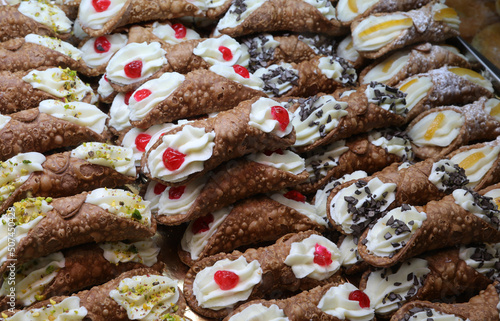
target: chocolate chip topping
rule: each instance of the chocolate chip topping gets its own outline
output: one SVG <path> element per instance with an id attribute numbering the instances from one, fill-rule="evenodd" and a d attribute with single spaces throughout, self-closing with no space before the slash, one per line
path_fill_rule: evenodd
<path id="1" fill-rule="evenodd" d="M 232 5 L 234 9 L 229 11 L 230 13 L 238 15 L 237 16 L 236 21 L 240 21 L 241 19 L 241 14 L 247 10 L 247 6 L 245 0 L 233 0 L 232 3 Z"/>
<path id="2" fill-rule="evenodd" d="M 313 47 L 318 54 L 326 56 L 331 56 L 335 55 L 335 49 L 336 43 L 335 39 L 323 36 L 324 35 L 315 35 L 311 37 L 307 37 L 303 35 L 298 35 L 298 39 Z"/>
<path id="3" fill-rule="evenodd" d="M 341 57 L 337 56 L 332 56 L 329 63 L 333 64 L 335 60 L 336 61 L 340 64 L 343 70 L 340 78 L 340 82 L 341 82 L 345 85 L 354 86 L 356 85 L 357 75 L 356 71 L 349 62 Z"/>
<path id="4" fill-rule="evenodd" d="M 268 66 L 268 62 L 272 61 L 274 58 L 274 54 L 275 50 L 273 47 L 265 48 L 265 43 L 269 42 L 269 38 L 264 35 L 258 35 L 258 36 L 250 38 L 245 39 L 241 42 L 248 47 L 249 59 L 249 64 L 247 69 L 252 73 L 259 69 L 259 68 Z"/>
<path id="5" fill-rule="evenodd" d="M 398 113 L 396 110 L 396 103 L 400 103 L 406 105 L 406 99 L 407 94 L 394 87 L 391 87 L 384 84 L 372 81 L 369 86 L 373 89 L 374 97 L 370 97 L 371 101 L 376 103 L 379 107 L 389 101 L 390 101 L 389 111 L 396 113 Z M 406 107 L 402 114 L 402 115 L 406 115 L 408 113 L 408 109 Z"/>
<path id="6" fill-rule="evenodd" d="M 281 91 L 277 88 L 276 83 L 279 84 L 289 83 L 294 86 L 297 86 L 299 77 L 297 73 L 294 70 L 286 69 L 282 66 L 278 66 L 275 68 L 269 68 L 261 77 L 264 83 L 263 90 L 267 92 L 272 92 L 274 96 L 279 96 Z"/>
<path id="7" fill-rule="evenodd" d="M 450 194 L 452 192 L 456 189 L 464 188 L 469 182 L 465 173 L 465 170 L 456 164 L 452 165 L 455 170 L 451 172 L 446 170 L 445 166 L 443 165 L 436 168 L 436 172 L 444 172 L 448 175 L 443 175 L 441 181 L 444 187 L 445 187 L 444 191 L 446 194 Z M 451 166 L 451 163 L 447 164 Z"/>

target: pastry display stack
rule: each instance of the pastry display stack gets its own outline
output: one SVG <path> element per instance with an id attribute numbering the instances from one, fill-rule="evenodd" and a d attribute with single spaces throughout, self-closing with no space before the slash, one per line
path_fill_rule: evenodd
<path id="1" fill-rule="evenodd" d="M 500 308 L 500 99 L 481 69 L 448 41 L 458 35 L 460 20 L 455 10 L 436 0 L 222 0 L 157 0 L 4 0 L 0 4 L 0 271 L 4 276 L 0 291 L 0 320 L 358 320 L 499 320 Z"/>

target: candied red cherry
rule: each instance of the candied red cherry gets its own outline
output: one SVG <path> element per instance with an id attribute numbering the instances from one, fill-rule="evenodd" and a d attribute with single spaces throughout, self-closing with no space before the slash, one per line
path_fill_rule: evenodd
<path id="1" fill-rule="evenodd" d="M 192 229 L 193 234 L 197 234 L 208 231 L 210 229 L 210 225 L 214 220 L 214 216 L 210 213 L 206 215 L 198 218 L 193 222 Z"/>
<path id="2" fill-rule="evenodd" d="M 96 53 L 105 53 L 109 51 L 111 47 L 111 44 L 105 36 L 101 36 L 97 38 L 94 43 L 94 49 Z"/>
<path id="3" fill-rule="evenodd" d="M 180 39 L 181 39 L 185 37 L 187 32 L 186 28 L 183 24 L 179 23 L 177 23 L 172 25 L 172 28 L 175 32 L 175 38 Z"/>
<path id="4" fill-rule="evenodd" d="M 244 78 L 250 78 L 250 75 L 248 70 L 244 67 L 240 65 L 234 65 L 233 68 L 235 72 Z"/>
<path id="5" fill-rule="evenodd" d="M 127 77 L 132 78 L 137 78 L 141 77 L 143 64 L 141 60 L 135 60 L 125 65 L 124 70 L 125 73 Z"/>
<path id="6" fill-rule="evenodd" d="M 321 266 L 327 266 L 331 264 L 332 263 L 331 252 L 325 247 L 317 243 L 315 245 L 314 257 L 313 262 Z"/>
<path id="7" fill-rule="evenodd" d="M 184 194 L 186 186 L 174 186 L 176 187 L 171 187 L 169 190 L 169 199 L 175 200 L 173 199 L 178 199 Z"/>
<path id="8" fill-rule="evenodd" d="M 174 149 L 169 147 L 164 151 L 163 156 L 163 161 L 164 165 L 168 170 L 173 171 L 179 169 L 183 163 L 186 155 Z"/>
<path id="9" fill-rule="evenodd" d="M 156 183 L 155 188 L 154 186 L 154 191 L 155 195 L 158 195 L 164 192 L 167 187 L 167 186 L 160 183 Z"/>
<path id="10" fill-rule="evenodd" d="M 280 106 L 272 106 L 271 108 L 271 112 L 273 119 L 275 119 L 280 124 L 280 128 L 283 132 L 285 130 L 290 122 L 288 111 L 284 108 Z"/>
<path id="11" fill-rule="evenodd" d="M 138 151 L 139 150 L 140 152 L 144 152 L 147 144 L 148 144 L 151 139 L 151 135 L 145 133 L 141 133 L 139 134 L 138 134 L 135 140 L 135 144 Z"/>
<path id="12" fill-rule="evenodd" d="M 102 12 L 108 9 L 111 4 L 111 0 L 92 0 L 92 4 L 94 8 L 97 12 Z"/>
<path id="13" fill-rule="evenodd" d="M 152 94 L 152 92 L 148 89 L 142 89 L 137 91 L 136 91 L 134 95 L 134 99 L 138 102 L 146 98 Z"/>
<path id="14" fill-rule="evenodd" d="M 131 96 L 133 92 L 129 92 L 125 94 L 124 99 L 124 103 L 127 105 L 129 105 L 129 101 Z"/>
<path id="15" fill-rule="evenodd" d="M 363 291 L 359 290 L 353 290 L 349 295 L 348 299 L 352 301 L 358 301 L 361 308 L 369 308 L 370 306 L 370 300 L 368 296 Z"/>
<path id="16" fill-rule="evenodd" d="M 287 198 L 295 201 L 304 203 L 306 200 L 306 196 L 295 190 L 292 190 L 282 195 Z"/>
<path id="17" fill-rule="evenodd" d="M 232 289 L 238 285 L 239 281 L 239 276 L 235 273 L 231 271 L 222 270 L 218 270 L 214 275 L 214 279 L 215 281 L 219 286 L 221 290 L 228 290 Z"/>
<path id="18" fill-rule="evenodd" d="M 109 81 L 106 74 L 103 75 L 105 76 L 103 76 L 105 81 L 108 82 L 109 82 Z"/>
<path id="19" fill-rule="evenodd" d="M 222 53 L 224 61 L 229 61 L 233 59 L 233 55 L 231 51 L 228 47 L 222 46 L 221 46 L 217 49 Z"/>

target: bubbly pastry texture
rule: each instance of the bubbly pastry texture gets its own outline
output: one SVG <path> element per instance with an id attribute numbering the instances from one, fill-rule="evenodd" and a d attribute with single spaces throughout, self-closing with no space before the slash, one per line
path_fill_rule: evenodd
<path id="1" fill-rule="evenodd" d="M 395 199 L 396 184 L 390 183 L 383 183 L 379 178 L 375 178 L 367 182 L 360 180 L 339 191 L 333 198 L 330 204 L 330 216 L 341 227 L 345 234 L 359 233 L 365 226 L 369 222 L 373 219 L 368 212 L 383 213 Z"/>
<path id="2" fill-rule="evenodd" d="M 335 100 L 333 96 L 327 95 L 318 97 L 314 96 L 308 98 L 303 101 L 299 100 L 300 106 L 294 113 L 292 123 L 295 129 L 296 135 L 296 140 L 293 146 L 296 147 L 309 145 L 324 137 L 338 126 L 342 118 L 348 114 L 346 110 L 348 107 L 348 103 Z"/>
<path id="3" fill-rule="evenodd" d="M 256 10 L 262 6 L 267 0 L 244 0 L 240 2 L 233 2 L 228 10 L 225 14 L 219 21 L 215 29 L 214 35 L 216 36 L 220 34 L 220 30 L 228 28 L 234 28 L 240 24 L 249 16 Z"/>
<path id="4" fill-rule="evenodd" d="M 169 97 L 185 80 L 185 76 L 175 72 L 168 72 L 156 79 L 149 80 L 139 87 L 130 97 L 129 103 L 130 117 L 129 115 L 131 121 L 139 121 L 143 119 L 160 103 Z"/>
<path id="5" fill-rule="evenodd" d="M 264 82 L 263 91 L 270 97 L 281 96 L 285 94 L 292 89 L 296 85 L 299 78 L 299 74 L 298 70 L 294 69 L 291 64 L 283 62 L 279 63 L 266 67 L 262 67 L 258 69 L 254 72 L 254 76 L 258 77 Z"/>
<path id="6" fill-rule="evenodd" d="M 382 131 L 373 131 L 369 133 L 368 138 L 371 144 L 384 148 L 388 153 L 394 154 L 400 157 L 406 161 L 412 161 L 414 157 L 411 147 L 410 140 L 402 135 L 396 135 L 399 133 L 394 133 L 394 135 L 389 131 Z"/>
<path id="7" fill-rule="evenodd" d="M 149 156 L 147 159 L 147 165 L 153 177 L 169 182 L 179 182 L 185 179 L 192 174 L 203 170 L 205 161 L 211 158 L 214 146 L 215 132 L 213 131 L 206 133 L 204 128 L 199 128 L 189 125 L 185 125 L 181 130 L 174 134 L 166 134 L 162 136 L 162 143 L 154 149 L 150 150 Z M 165 161 L 163 161 L 163 155 L 169 150 L 173 150 L 183 154 L 185 157 L 181 165 L 176 169 L 171 170 L 165 166 Z"/>
<path id="8" fill-rule="evenodd" d="M 390 211 L 384 216 L 376 222 L 374 226 L 370 228 L 366 237 L 367 242 L 366 246 L 369 252 L 377 256 L 386 257 L 390 256 L 405 246 L 408 241 L 411 237 L 422 225 L 427 218 L 426 213 L 417 211 L 415 207 L 404 204 L 403 206 L 395 208 Z"/>
<path id="9" fill-rule="evenodd" d="M 400 71 L 406 66 L 409 60 L 410 54 L 410 50 L 398 50 L 392 54 L 387 58 L 367 72 L 363 78 L 362 82 L 365 84 L 369 84 L 373 81 L 384 83 L 388 81 L 394 77 Z"/>
<path id="10" fill-rule="evenodd" d="M 104 24 L 111 20 L 123 8 L 127 1 L 128 0 L 115 0 L 111 1 L 109 6 L 105 11 L 98 12 L 93 5 L 93 0 L 82 0 L 80 4 L 79 10 L 78 19 L 83 27 L 85 27 L 98 30 L 103 28 Z"/>
<path id="11" fill-rule="evenodd" d="M 468 182 L 464 169 L 457 165 L 453 162 L 445 159 L 438 161 L 434 163 L 429 176 L 429 180 L 441 191 L 450 192 L 458 188 L 464 187 Z"/>
<path id="12" fill-rule="evenodd" d="M 285 197 L 285 195 L 281 193 L 275 193 L 270 196 L 270 198 L 279 203 L 285 206 L 289 207 L 306 216 L 312 221 L 322 225 L 327 226 L 326 217 L 322 217 L 316 210 L 315 206 L 307 202 L 302 202 L 292 199 Z"/>
<path id="13" fill-rule="evenodd" d="M 403 262 L 397 270 L 393 268 L 376 270 L 370 273 L 364 292 L 370 297 L 371 302 L 371 306 L 377 314 L 382 314 L 392 312 L 398 309 L 400 304 L 405 302 L 416 294 L 423 284 L 427 275 L 430 271 L 427 260 L 418 258 L 414 258 L 407 261 Z"/>
<path id="14" fill-rule="evenodd" d="M 496 203 L 494 199 L 490 197 L 481 195 L 471 190 L 460 189 L 456 189 L 452 194 L 456 204 L 460 205 L 464 209 L 469 212 L 482 219 L 493 226 L 498 229 L 500 228 L 500 212 Z"/>
<path id="15" fill-rule="evenodd" d="M 208 10 L 209 9 L 216 8 L 221 6 L 224 5 L 225 1 L 226 0 L 213 0 L 209 1 L 199 0 L 191 0 L 188 2 L 192 3 L 197 6 L 200 10 L 204 12 Z"/>
<path id="16" fill-rule="evenodd" d="M 39 111 L 57 118 L 82 126 L 86 127 L 99 134 L 103 133 L 106 128 L 105 123 L 108 116 L 97 107 L 94 105 L 83 102 L 68 102 L 66 103 L 59 100 L 44 100 L 39 105 Z"/>
<path id="17" fill-rule="evenodd" d="M 399 13 L 394 13 L 380 16 L 372 15 L 362 20 L 352 31 L 353 42 L 356 50 L 361 51 L 375 51 L 394 41 L 403 34 L 405 30 L 413 26 L 413 20 L 409 16 Z"/>
<path id="18" fill-rule="evenodd" d="M 473 268 L 478 272 L 486 276 L 492 280 L 492 281 L 499 277 L 500 271 L 498 268 L 498 263 L 500 259 L 500 243 L 491 244 L 487 243 L 474 246 L 470 245 L 470 246 L 461 245 L 459 252 L 459 258 L 464 261 L 465 261 L 467 265 Z"/>
<path id="19" fill-rule="evenodd" d="M 420 102 L 426 97 L 433 86 L 431 79 L 431 77 L 425 76 L 417 76 L 409 78 L 402 83 L 397 87 L 400 91 L 406 94 L 406 108 L 410 111 Z"/>
<path id="20" fill-rule="evenodd" d="M 289 321 L 288 317 L 284 313 L 284 311 L 277 306 L 278 305 L 273 304 L 268 307 L 260 303 L 256 303 L 249 306 L 244 309 L 240 312 L 232 316 L 228 321 L 259 321 L 263 320 L 270 321 Z"/>
<path id="21" fill-rule="evenodd" d="M 84 43 L 80 50 L 83 52 L 82 59 L 85 61 L 86 65 L 92 68 L 96 68 L 101 66 L 107 64 L 113 55 L 120 49 L 126 45 L 128 40 L 128 36 L 123 34 L 115 33 L 117 34 L 106 35 L 101 37 L 95 38 L 91 38 Z M 104 46 L 102 45 L 103 41 L 106 45 Z M 108 49 L 107 44 L 110 44 Z"/>
<path id="22" fill-rule="evenodd" d="M 380 2 L 380 0 L 369 0 L 365 1 L 355 0 L 339 0 L 337 7 L 337 18 L 341 21 L 345 22 L 349 22 L 353 20 L 357 17 L 362 14 L 367 10 L 371 8 L 376 3 Z"/>
<path id="23" fill-rule="evenodd" d="M 495 118 L 495 120 L 500 122 L 500 99 L 494 98 L 490 98 L 485 102 L 485 106 L 484 109 L 486 113 Z"/>
<path id="24" fill-rule="evenodd" d="M 418 146 L 435 146 L 444 147 L 448 146 L 453 142 L 460 132 L 460 130 L 465 121 L 463 115 L 453 110 L 441 110 L 443 111 L 433 112 L 428 114 L 413 125 L 408 132 L 408 136 L 411 138 L 413 143 Z"/>
<path id="25" fill-rule="evenodd" d="M 19 311 L 12 316 L 5 319 L 7 321 L 43 321 L 47 320 L 60 321 L 74 321 L 83 320 L 86 316 L 88 312 L 86 308 L 80 306 L 80 298 L 76 297 L 68 297 L 58 303 L 52 300 L 50 304 L 41 308 Z"/>
<path id="26" fill-rule="evenodd" d="M 215 233 L 220 225 L 231 211 L 232 207 L 223 208 L 196 220 L 190 222 L 181 240 L 181 246 L 183 250 L 190 253 L 192 260 L 197 260 L 211 236 Z M 199 229 L 198 224 L 203 227 Z"/>
<path id="27" fill-rule="evenodd" d="M 227 259 L 219 260 L 212 266 L 207 267 L 198 272 L 193 282 L 193 292 L 200 307 L 215 310 L 233 307 L 237 302 L 244 301 L 248 299 L 255 285 L 261 282 L 263 272 L 258 261 L 247 262 L 245 258 L 242 256 L 233 261 Z M 239 278 L 238 284 L 230 290 L 222 290 L 213 278 L 218 271 L 227 271 L 235 273 Z"/>
<path id="28" fill-rule="evenodd" d="M 53 68 L 49 68 L 41 71 L 37 70 L 32 70 L 27 75 L 22 78 L 25 82 L 30 83 L 34 88 L 39 89 L 60 98 L 65 98 L 69 101 L 80 101 L 89 94 L 92 96 L 91 103 L 95 103 L 97 99 L 91 87 L 83 82 L 77 75 L 77 72 L 69 69 Z"/>
<path id="29" fill-rule="evenodd" d="M 223 35 L 218 38 L 209 38 L 199 43 L 196 48 L 193 49 L 193 54 L 199 56 L 211 65 L 221 64 L 231 66 L 237 63 L 241 56 L 244 54 L 242 46 L 234 39 L 227 35 Z"/>
<path id="30" fill-rule="evenodd" d="M 158 234 L 151 238 L 131 243 L 117 242 L 109 242 L 99 243 L 99 247 L 103 250 L 103 255 L 106 260 L 114 264 L 117 264 L 127 262 L 135 262 L 143 264 L 149 267 L 153 266 L 158 260 L 157 258 L 160 251 L 158 244 L 161 240 L 161 236 Z"/>
<path id="31" fill-rule="evenodd" d="M 71 32 L 72 26 L 72 22 L 60 8 L 55 5 L 51 4 L 47 1 L 27 0 L 29 1 L 21 1 L 19 6 L 18 11 L 24 15 L 46 26 L 59 33 L 66 33 Z"/>
<path id="32" fill-rule="evenodd" d="M 91 204 L 96 205 L 109 212 L 118 216 L 136 221 L 147 226 L 151 226 L 151 212 L 149 206 L 149 202 L 143 200 L 140 196 L 124 190 L 118 189 L 98 188 L 88 194 L 85 202 Z"/>
<path id="33" fill-rule="evenodd" d="M 340 268 L 341 253 L 336 244 L 324 237 L 317 235 L 311 235 L 311 236 L 299 242 L 293 242 L 290 251 L 284 262 L 287 265 L 291 267 L 296 278 L 301 279 L 307 277 L 317 280 L 324 280 L 335 274 Z M 318 261 L 317 258 L 318 251 L 325 255 L 327 259 Z"/>
<path id="34" fill-rule="evenodd" d="M 352 36 L 348 35 L 338 44 L 337 51 L 337 55 L 342 58 L 348 61 L 353 62 L 357 61 L 360 57 L 359 53 L 355 49 L 353 43 Z"/>
<path id="35" fill-rule="evenodd" d="M 32 43 L 40 45 L 63 54 L 75 60 L 79 60 L 83 57 L 83 52 L 69 43 L 61 40 L 60 39 L 47 36 L 42 36 L 35 34 L 29 34 L 25 36 L 25 41 L 28 43 Z"/>
<path id="36" fill-rule="evenodd" d="M 500 146 L 486 145 L 487 146 L 467 150 L 457 154 L 450 159 L 451 162 L 458 165 L 459 167 L 464 169 L 468 180 L 469 180 L 467 187 L 474 188 L 484 177 L 491 169 L 493 165 L 497 160 L 500 152 Z"/>
<path id="37" fill-rule="evenodd" d="M 309 182 L 315 182 L 322 178 L 326 176 L 331 169 L 339 165 L 339 158 L 350 149 L 345 145 L 345 140 L 341 140 L 317 149 L 312 152 L 307 154 L 307 157 L 305 161 L 306 168 L 309 174 Z"/>
<path id="38" fill-rule="evenodd" d="M 46 158 L 43 154 L 36 152 L 30 152 L 28 153 L 20 153 L 5 161 L 0 163 L 0 203 L 2 203 L 20 186 L 28 179 L 33 172 L 43 171 L 42 164 L 45 162 Z"/>
<path id="39" fill-rule="evenodd" d="M 118 93 L 113 100 L 109 110 L 109 120 L 108 125 L 118 131 L 121 131 L 126 129 L 132 127 L 130 120 L 130 110 L 127 104 L 127 100 L 130 104 L 130 97 L 123 93 Z"/>
<path id="40" fill-rule="evenodd" d="M 305 170 L 305 160 L 299 155 L 289 150 L 278 152 L 274 152 L 269 155 L 266 153 L 256 153 L 250 154 L 246 157 L 250 160 L 267 166 L 271 166 L 279 169 L 285 171 L 289 172 L 295 175 L 299 175 L 301 173 Z"/>
<path id="41" fill-rule="evenodd" d="M 289 120 L 286 127 L 282 128 L 282 124 L 273 116 L 273 108 L 277 106 L 277 109 L 281 110 L 284 109 L 284 103 L 280 103 L 272 99 L 264 97 L 260 98 L 252 104 L 248 124 L 266 133 L 271 133 L 280 137 L 283 137 L 289 134 L 294 130 L 293 121 L 293 114 L 286 109 L 283 111 Z"/>
<path id="42" fill-rule="evenodd" d="M 91 142 L 87 142 L 72 150 L 71 156 L 77 158 L 82 159 L 91 163 L 112 168 L 121 174 L 129 176 L 136 177 L 137 173 L 133 157 L 133 150 L 129 148 L 117 146 L 105 143 Z"/>
<path id="43" fill-rule="evenodd" d="M 396 114 L 404 116 L 407 114 L 408 110 L 406 106 L 406 94 L 396 88 L 387 86 L 381 83 L 376 82 L 372 82 L 366 87 L 365 93 L 369 103 L 375 104 L 386 110 Z"/>
<path id="44" fill-rule="evenodd" d="M 210 67 L 209 70 L 213 72 L 230 80 L 240 83 L 245 86 L 246 86 L 255 90 L 262 90 L 264 86 L 263 81 L 258 77 L 253 74 L 249 74 L 248 77 L 244 77 L 235 71 L 235 67 L 234 69 L 233 66 L 229 66 L 220 64 L 217 64 Z"/>
<path id="45" fill-rule="evenodd" d="M 459 67 L 448 67 L 448 71 L 452 72 L 462 77 L 471 82 L 484 87 L 493 93 L 494 91 L 491 81 L 490 81 L 484 77 L 480 74 L 470 69 Z"/>
<path id="46" fill-rule="evenodd" d="M 149 44 L 145 43 L 130 43 L 125 46 L 116 52 L 114 56 L 110 59 L 106 68 L 106 72 L 108 80 L 121 85 L 126 85 L 142 81 L 148 78 L 160 69 L 164 65 L 168 62 L 165 56 L 166 52 L 161 47 L 160 42 L 153 42 Z M 127 66 L 132 66 L 137 69 L 137 65 L 141 66 L 140 70 L 137 70 L 137 75 L 133 74 L 131 78 L 126 72 Z"/>
<path id="47" fill-rule="evenodd" d="M 165 276 L 153 275 L 138 275 L 131 278 L 126 278 L 120 281 L 118 288 L 110 291 L 109 296 L 117 303 L 127 311 L 128 318 L 132 320 L 137 320 L 152 321 L 157 320 L 163 314 L 169 312 L 173 312 L 180 295 L 177 286 L 177 282 Z"/>
<path id="48" fill-rule="evenodd" d="M 177 30 L 177 28 L 185 28 L 185 35 L 178 33 L 174 29 L 174 27 L 170 22 L 162 23 L 155 21 L 152 26 L 152 32 L 153 34 L 167 43 L 174 45 L 182 42 L 187 40 L 200 39 L 200 35 L 197 32 L 190 28 L 188 28 L 183 25 L 179 24 L 175 26 Z"/>
<path id="49" fill-rule="evenodd" d="M 458 316 L 451 314 L 446 314 L 442 312 L 429 308 L 422 308 L 422 310 L 417 310 L 418 312 L 409 311 L 410 316 L 408 320 L 411 321 L 427 321 L 430 319 L 436 321 L 468 321 L 469 319 L 464 320 L 464 319 Z"/>
<path id="50" fill-rule="evenodd" d="M 318 304 L 318 308 L 324 312 L 341 320 L 362 321 L 367 321 L 372 320 L 375 316 L 373 307 L 362 308 L 359 301 L 349 299 L 350 294 L 355 291 L 359 291 L 357 287 L 350 283 L 344 283 L 337 286 L 331 287 L 323 296 Z"/>
<path id="51" fill-rule="evenodd" d="M 45 257 L 39 258 L 23 264 L 17 268 L 14 283 L 8 281 L 4 281 L 0 290 L 0 296 L 6 296 L 10 294 L 10 287 L 15 284 L 15 296 L 17 301 L 24 306 L 28 306 L 38 301 L 45 299 L 41 294 L 46 286 L 50 284 L 57 275 L 59 270 L 65 266 L 65 258 L 61 252 L 56 252 Z"/>

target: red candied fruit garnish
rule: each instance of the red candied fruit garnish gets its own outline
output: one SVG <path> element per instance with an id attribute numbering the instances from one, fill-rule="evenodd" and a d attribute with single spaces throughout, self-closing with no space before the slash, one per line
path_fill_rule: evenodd
<path id="1" fill-rule="evenodd" d="M 176 23 L 172 25 L 172 28 L 175 32 L 175 36 L 177 39 L 181 39 L 185 37 L 187 32 L 186 28 L 183 24 L 179 23 Z"/>
<path id="2" fill-rule="evenodd" d="M 111 4 L 111 0 L 92 0 L 92 4 L 94 8 L 97 12 L 102 12 L 108 9 Z"/>
<path id="3" fill-rule="evenodd" d="M 238 74 L 244 78 L 250 78 L 250 75 L 248 70 L 244 67 L 236 64 L 236 65 L 233 66 L 234 71 Z"/>
<path id="4" fill-rule="evenodd" d="M 175 200 L 173 199 L 178 199 L 184 194 L 186 186 L 178 186 L 174 187 L 171 187 L 169 190 L 169 199 Z"/>
<path id="5" fill-rule="evenodd" d="M 206 215 L 198 218 L 193 222 L 192 229 L 193 234 L 197 234 L 208 231 L 210 228 L 209 224 L 210 225 L 214 220 L 214 216 L 210 213 Z"/>
<path id="6" fill-rule="evenodd" d="M 106 74 L 103 75 L 105 76 L 103 76 L 105 81 L 108 82 L 109 82 L 109 81 Z"/>
<path id="7" fill-rule="evenodd" d="M 152 94 L 152 92 L 148 89 L 142 89 L 137 91 L 136 91 L 134 95 L 134 99 L 138 102 L 146 98 Z"/>
<path id="8" fill-rule="evenodd" d="M 229 61 L 233 59 L 233 55 L 230 49 L 224 46 L 221 46 L 217 49 L 222 53 L 224 61 Z"/>
<path id="9" fill-rule="evenodd" d="M 124 97 L 124 103 L 127 105 L 129 105 L 129 101 L 131 96 L 133 92 L 132 91 L 127 93 L 126 93 Z"/>
<path id="10" fill-rule="evenodd" d="M 288 111 L 284 108 L 280 106 L 272 106 L 271 109 L 271 113 L 273 117 L 280 125 L 280 129 L 283 131 L 286 129 L 290 121 Z"/>
<path id="11" fill-rule="evenodd" d="M 325 247 L 317 243 L 315 245 L 314 257 L 313 262 L 321 266 L 327 266 L 331 264 L 332 263 L 331 252 Z"/>
<path id="12" fill-rule="evenodd" d="M 235 273 L 230 271 L 222 270 L 218 270 L 214 275 L 214 279 L 215 281 L 219 286 L 221 290 L 228 290 L 232 289 L 238 285 L 239 281 L 239 276 Z"/>
<path id="13" fill-rule="evenodd" d="M 143 64 L 141 60 L 135 60 L 125 65 L 124 70 L 125 73 L 127 77 L 132 78 L 137 78 L 141 77 L 142 72 L 142 68 Z"/>
<path id="14" fill-rule="evenodd" d="M 97 38 L 94 43 L 94 49 L 96 53 L 105 53 L 109 51 L 111 47 L 111 44 L 105 36 L 101 36 Z"/>
<path id="15" fill-rule="evenodd" d="M 155 188 L 154 186 L 154 191 L 155 195 L 158 195 L 164 192 L 167 187 L 167 186 L 160 183 L 156 183 Z"/>
<path id="16" fill-rule="evenodd" d="M 186 155 L 174 149 L 169 147 L 170 148 L 167 148 L 163 154 L 163 161 L 164 165 L 168 170 L 173 171 L 179 169 L 180 167 L 183 163 Z"/>
<path id="17" fill-rule="evenodd" d="M 138 134 L 135 140 L 135 144 L 138 151 L 139 150 L 140 152 L 144 152 L 147 144 L 148 144 L 151 139 L 152 136 L 148 134 L 144 133 L 139 133 L 141 134 Z"/>
<path id="18" fill-rule="evenodd" d="M 267 156 L 270 156 L 275 153 L 280 154 L 278 155 L 283 155 L 284 153 L 282 149 L 278 149 L 273 151 L 267 150 L 266 149 L 263 153 Z"/>
<path id="19" fill-rule="evenodd" d="M 289 199 L 304 203 L 306 200 L 306 196 L 295 190 L 291 190 L 283 195 L 285 197 Z"/>
<path id="20" fill-rule="evenodd" d="M 369 308 L 370 306 L 370 300 L 368 296 L 363 291 L 359 290 L 353 290 L 349 295 L 348 299 L 352 301 L 358 301 L 361 308 Z"/>

